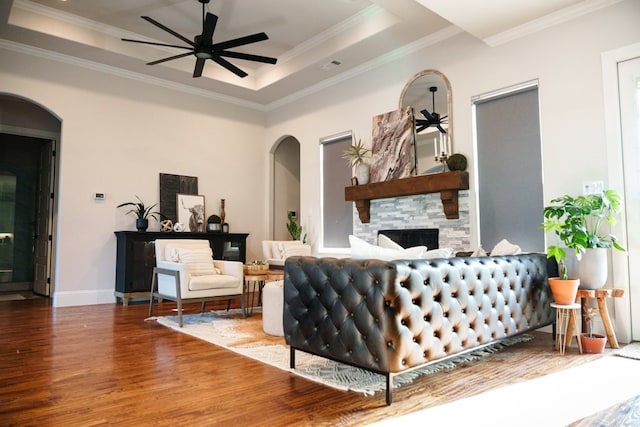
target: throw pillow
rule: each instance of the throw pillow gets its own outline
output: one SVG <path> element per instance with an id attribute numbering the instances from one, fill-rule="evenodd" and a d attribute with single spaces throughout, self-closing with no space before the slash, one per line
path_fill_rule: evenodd
<path id="1" fill-rule="evenodd" d="M 385 248 L 373 245 L 355 236 L 350 235 L 349 238 L 351 249 L 351 257 L 355 259 L 378 259 L 388 261 L 400 259 L 419 259 L 427 250 L 426 246 L 420 246 L 399 250 Z"/>
<path id="2" fill-rule="evenodd" d="M 310 246 L 302 244 L 296 245 L 284 245 L 284 254 L 283 258 L 285 259 L 292 256 L 310 256 Z"/>
<path id="3" fill-rule="evenodd" d="M 276 253 L 280 255 L 278 256 L 282 259 L 286 258 L 286 252 L 287 248 L 295 247 L 303 245 L 301 244 L 303 243 L 299 240 L 293 240 L 291 241 L 285 241 L 279 242 L 277 243 L 278 247 L 278 251 Z"/>
<path id="4" fill-rule="evenodd" d="M 482 246 L 480 246 L 470 255 L 473 257 L 482 257 L 487 256 L 487 254 L 485 250 L 484 250 Z"/>
<path id="5" fill-rule="evenodd" d="M 387 236 L 383 234 L 379 234 L 378 237 L 378 246 L 384 248 L 398 250 L 404 250 L 404 248 L 400 245 Z"/>
<path id="6" fill-rule="evenodd" d="M 491 256 L 506 255 L 516 255 L 522 252 L 520 247 L 511 243 L 507 240 L 503 238 L 490 252 Z"/>
<path id="7" fill-rule="evenodd" d="M 453 256 L 454 251 L 453 248 L 438 248 L 440 249 L 429 250 L 425 251 L 421 257 L 423 259 L 448 258 L 454 257 Z"/>
<path id="8" fill-rule="evenodd" d="M 179 262 L 179 257 L 176 246 L 172 244 L 167 244 L 165 247 L 165 254 L 164 256 L 165 260 L 173 262 Z"/>
<path id="9" fill-rule="evenodd" d="M 194 249 L 176 248 L 179 258 L 179 262 L 187 266 L 189 273 L 194 276 L 211 275 L 215 275 L 216 271 L 214 267 L 212 256 L 212 252 L 210 248 L 204 249 Z"/>

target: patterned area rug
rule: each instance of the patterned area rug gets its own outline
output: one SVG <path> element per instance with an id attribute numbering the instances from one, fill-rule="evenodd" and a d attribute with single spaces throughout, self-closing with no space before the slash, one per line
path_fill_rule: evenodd
<path id="1" fill-rule="evenodd" d="M 309 379 L 338 389 L 357 392 L 367 395 L 372 395 L 386 388 L 384 376 L 299 351 L 296 352 L 296 370 L 289 369 L 289 349 L 282 337 L 272 337 L 265 334 L 262 330 L 261 313 L 257 313 L 246 319 L 242 319 L 240 310 L 216 311 L 183 316 L 184 327 L 179 329 L 176 316 L 153 317 L 146 320 L 156 319 L 158 323 L 182 333 L 188 334 L 242 355 Z M 393 380 L 393 388 L 410 383 L 419 376 L 453 368 L 462 363 L 474 361 L 498 351 L 506 346 L 529 340 L 533 337 L 527 334 L 505 339 L 501 342 L 442 361 L 424 367 L 407 373 L 395 376 Z"/>

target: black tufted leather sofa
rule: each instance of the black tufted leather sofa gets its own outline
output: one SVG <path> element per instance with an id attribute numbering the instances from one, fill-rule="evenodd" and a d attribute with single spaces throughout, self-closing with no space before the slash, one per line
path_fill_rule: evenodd
<path id="1" fill-rule="evenodd" d="M 393 375 L 490 344 L 502 339 L 551 324 L 553 319 L 550 303 L 552 299 L 547 280 L 548 262 L 545 254 L 523 254 L 510 256 L 391 261 L 304 257 L 290 257 L 285 262 L 283 326 L 286 341 L 291 350 L 291 368 L 295 368 L 295 350 L 304 351 L 385 375 L 387 383 L 386 400 L 391 405 L 391 383 Z"/>

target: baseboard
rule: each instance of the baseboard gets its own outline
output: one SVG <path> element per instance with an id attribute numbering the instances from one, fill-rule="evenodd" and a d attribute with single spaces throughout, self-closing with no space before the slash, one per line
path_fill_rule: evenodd
<path id="1" fill-rule="evenodd" d="M 104 290 L 80 291 L 66 291 L 54 292 L 53 299 L 53 306 L 56 307 L 75 306 L 84 305 L 110 304 L 114 304 L 116 300 L 113 289 Z"/>

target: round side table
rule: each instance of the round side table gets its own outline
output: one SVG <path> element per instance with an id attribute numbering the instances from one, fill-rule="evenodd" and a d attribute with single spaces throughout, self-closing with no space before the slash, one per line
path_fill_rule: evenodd
<path id="1" fill-rule="evenodd" d="M 573 336 L 576 336 L 576 340 L 578 344 L 579 352 L 582 353 L 582 348 L 579 336 L 572 331 L 572 336 L 567 338 L 567 330 L 570 322 L 572 319 L 573 325 L 577 325 L 577 314 L 581 307 L 579 303 L 576 303 L 565 305 L 554 303 L 550 303 L 551 307 L 556 309 L 556 334 L 555 338 L 556 342 L 556 347 L 559 351 L 561 355 L 565 354 L 566 345 L 569 344 Z"/>

